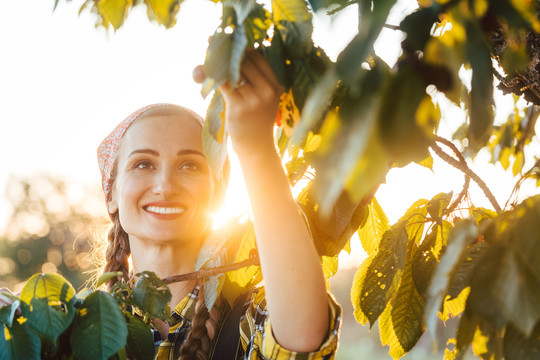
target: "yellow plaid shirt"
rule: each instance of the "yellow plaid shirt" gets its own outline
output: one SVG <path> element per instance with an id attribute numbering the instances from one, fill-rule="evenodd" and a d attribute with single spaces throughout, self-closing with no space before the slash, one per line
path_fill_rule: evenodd
<path id="1" fill-rule="evenodd" d="M 241 317 L 239 326 L 240 334 L 240 347 L 237 359 L 253 360 L 262 359 L 307 359 L 311 360 L 324 359 L 333 359 L 338 345 L 338 336 L 341 320 L 341 307 L 337 304 L 332 295 L 328 293 L 329 303 L 329 327 L 326 338 L 318 350 L 308 353 L 301 353 L 290 351 L 279 345 L 273 335 L 266 308 L 264 288 L 260 287 L 251 291 L 244 305 L 245 311 Z M 161 341 L 159 334 L 155 330 L 156 360 L 170 360 L 178 358 L 179 350 L 191 328 L 191 321 L 195 312 L 195 307 L 198 297 L 198 288 L 196 288 L 178 304 L 173 311 L 173 320 L 170 326 L 170 331 L 167 339 Z"/>

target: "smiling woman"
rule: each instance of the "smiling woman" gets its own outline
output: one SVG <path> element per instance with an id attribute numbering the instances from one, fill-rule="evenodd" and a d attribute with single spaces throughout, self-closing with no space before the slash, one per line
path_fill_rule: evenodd
<path id="1" fill-rule="evenodd" d="M 242 66 L 243 86 L 233 89 L 227 83 L 221 86 L 226 104 L 225 116 L 231 140 L 243 171 L 253 212 L 255 235 L 265 287 L 247 287 L 231 307 L 221 295 L 207 309 L 203 281 L 192 280 L 170 284 L 174 309 L 171 323 L 155 322 L 155 339 L 158 359 L 174 356 L 183 359 L 211 357 L 215 347 L 221 350 L 219 336 L 226 336 L 229 342 L 234 339 L 232 348 L 219 356 L 238 359 L 286 359 L 303 354 L 309 356 L 334 356 L 337 346 L 340 308 L 326 291 L 320 260 L 305 222 L 295 202 L 274 144 L 273 127 L 279 99 L 282 89 L 265 59 L 256 52 L 247 52 Z M 211 215 L 222 200 L 225 179 L 216 176 L 208 163 L 203 150 L 201 118 L 189 110 L 175 105 L 155 104 L 138 110 L 117 126 L 98 148 L 98 156 L 108 211 L 113 223 L 108 238 L 105 271 L 121 271 L 126 282 L 131 282 L 135 274 L 150 270 L 162 278 L 193 271 L 201 255 L 200 250 L 212 235 Z M 231 311 L 240 315 L 236 320 L 227 320 L 227 325 L 219 332 Z M 118 280 L 112 277 L 109 287 Z M 127 260 L 131 254 L 132 268 Z"/>

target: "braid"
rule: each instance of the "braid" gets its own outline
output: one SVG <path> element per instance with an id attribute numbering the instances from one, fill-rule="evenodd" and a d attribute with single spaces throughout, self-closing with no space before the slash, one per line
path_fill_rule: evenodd
<path id="1" fill-rule="evenodd" d="M 108 234 L 108 243 L 105 255 L 105 261 L 104 272 L 122 271 L 124 280 L 127 281 L 129 277 L 129 264 L 128 259 L 130 254 L 130 250 L 128 236 L 121 226 L 120 224 L 118 212 L 111 214 L 113 224 Z M 107 287 L 110 289 L 118 279 L 114 278 L 107 283 Z"/>
<path id="2" fill-rule="evenodd" d="M 218 326 L 221 318 L 219 297 L 210 311 L 207 310 L 204 298 L 204 288 L 203 281 L 199 281 L 199 295 L 198 300 L 195 306 L 195 313 L 192 320 L 192 327 L 180 349 L 180 360 L 208 360 L 212 348 L 213 342 L 215 339 Z"/>

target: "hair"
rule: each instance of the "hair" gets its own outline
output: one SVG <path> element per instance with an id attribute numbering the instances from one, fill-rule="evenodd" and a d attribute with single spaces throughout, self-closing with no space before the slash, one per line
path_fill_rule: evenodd
<path id="1" fill-rule="evenodd" d="M 180 354 L 180 360 L 205 360 L 209 358 L 216 335 L 219 323 L 221 319 L 221 309 L 223 302 L 218 298 L 211 310 L 208 310 L 205 303 L 203 278 L 198 283 L 199 287 L 198 298 L 195 308 L 195 313 L 192 319 L 191 328 L 179 350 Z M 122 276 L 125 282 L 129 281 L 129 257 L 131 253 L 129 242 L 129 237 L 122 227 L 119 218 L 119 211 L 110 214 L 112 225 L 108 233 L 107 240 L 107 246 L 105 252 L 105 263 L 103 267 L 103 272 L 117 271 L 122 272 Z M 224 182 L 215 188 L 214 196 L 218 198 L 218 203 L 222 201 L 228 178 L 228 169 L 229 165 L 228 158 L 225 165 L 226 177 Z M 118 168 L 118 162 L 115 158 L 112 168 L 110 178 L 110 183 L 115 184 Z M 118 280 L 118 278 L 112 278 L 106 285 L 109 291 Z"/>
<path id="2" fill-rule="evenodd" d="M 205 304 L 204 287 L 203 280 L 199 279 L 199 288 L 198 299 L 195 308 L 195 313 L 192 319 L 191 330 L 187 335 L 185 341 L 180 348 L 180 360 L 204 360 L 208 359 L 212 349 L 212 346 L 215 340 L 219 323 L 221 319 L 221 301 L 217 300 L 212 309 L 208 310 Z"/>

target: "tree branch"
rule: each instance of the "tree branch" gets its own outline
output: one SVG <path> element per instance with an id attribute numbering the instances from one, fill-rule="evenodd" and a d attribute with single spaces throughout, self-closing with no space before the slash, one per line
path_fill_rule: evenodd
<path id="1" fill-rule="evenodd" d="M 435 142 L 430 145 L 433 150 L 440 158 L 456 168 L 460 170 L 468 176 L 477 183 L 484 193 L 497 213 L 503 212 L 494 196 L 489 189 L 483 180 L 467 166 L 466 162 L 462 155 L 452 142 L 436 135 Z M 452 149 L 456 155 L 458 157 L 459 161 L 455 159 L 443 151 L 436 143 L 437 142 L 442 143 Z"/>
<path id="2" fill-rule="evenodd" d="M 203 278 L 212 276 L 227 272 L 236 270 L 253 265 L 259 265 L 259 260 L 258 256 L 253 256 L 248 259 L 235 263 L 231 264 L 208 269 L 204 269 L 184 274 L 175 275 L 162 279 L 165 284 L 169 284 L 179 282 L 190 280 Z"/>

